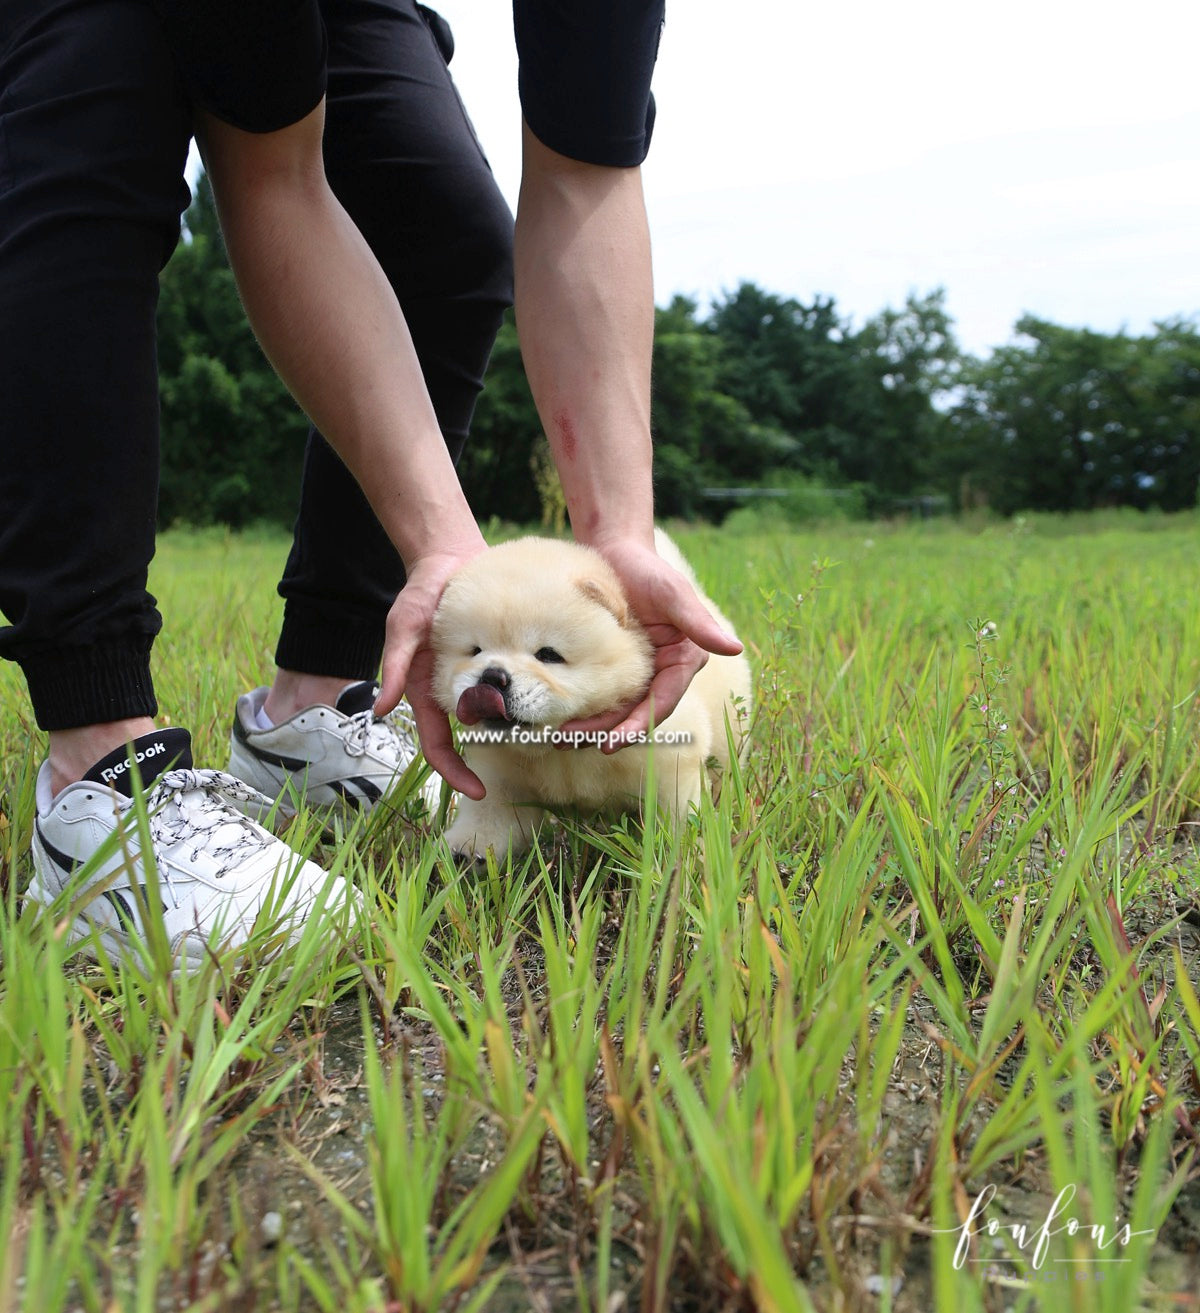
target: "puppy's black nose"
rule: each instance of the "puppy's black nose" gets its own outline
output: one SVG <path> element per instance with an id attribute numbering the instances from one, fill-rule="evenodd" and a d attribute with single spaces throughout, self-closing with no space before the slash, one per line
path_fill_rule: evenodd
<path id="1" fill-rule="evenodd" d="M 490 666 L 483 671 L 479 678 L 479 683 L 489 685 L 501 691 L 506 690 L 510 683 L 510 678 L 508 672 L 497 666 Z"/>

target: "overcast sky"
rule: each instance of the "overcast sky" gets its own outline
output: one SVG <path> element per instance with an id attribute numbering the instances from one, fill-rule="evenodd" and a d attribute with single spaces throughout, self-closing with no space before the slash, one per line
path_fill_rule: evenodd
<path id="1" fill-rule="evenodd" d="M 1013 324 L 1023 312 L 1104 331 L 1146 332 L 1157 318 L 1200 315 L 1200 7 L 1195 1 L 1009 0 L 1002 6 L 931 0 L 916 3 L 670 0 L 654 87 L 660 112 L 645 173 L 659 305 L 679 291 L 704 303 L 746 280 L 803 301 L 828 294 L 854 323 L 942 285 L 963 346 L 978 354 L 1010 339 Z M 458 48 L 451 68 L 502 187 L 514 206 L 519 178 L 519 113 L 510 5 L 503 0 L 434 0 L 453 27 Z"/>

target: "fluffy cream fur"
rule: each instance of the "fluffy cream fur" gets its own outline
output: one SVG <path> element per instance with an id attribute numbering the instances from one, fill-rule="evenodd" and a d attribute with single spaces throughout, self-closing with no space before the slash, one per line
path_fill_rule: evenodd
<path id="1" fill-rule="evenodd" d="M 592 813 L 637 809 L 643 797 L 651 752 L 658 802 L 678 818 L 701 797 L 711 771 L 728 765 L 727 721 L 741 750 L 750 707 L 751 677 L 745 657 L 711 657 L 660 731 L 688 738 L 687 743 L 630 746 L 608 756 L 592 745 L 562 749 L 550 743 L 548 731 L 630 704 L 644 694 L 653 670 L 652 646 L 630 609 L 615 575 L 600 555 L 574 543 L 526 537 L 494 548 L 469 562 L 448 584 L 432 625 L 435 653 L 434 694 L 445 712 L 503 741 L 466 743 L 463 756 L 483 782 L 488 795 L 480 803 L 460 796 L 448 837 L 455 853 L 480 857 L 490 848 L 498 855 L 526 850 L 547 808 L 569 807 Z M 658 553 L 696 586 L 695 576 L 669 538 L 656 534 Z M 707 601 L 712 614 L 732 633 L 728 621 Z"/>

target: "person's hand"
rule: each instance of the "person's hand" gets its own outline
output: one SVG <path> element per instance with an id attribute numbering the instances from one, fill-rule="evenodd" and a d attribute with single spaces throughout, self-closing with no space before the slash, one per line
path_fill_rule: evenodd
<path id="1" fill-rule="evenodd" d="M 380 690 L 373 710 L 382 717 L 394 708 L 406 692 L 413 712 L 421 747 L 430 766 L 442 776 L 454 790 L 478 801 L 485 796 L 484 786 L 454 749 L 449 719 L 435 701 L 432 692 L 434 656 L 430 643 L 431 623 L 447 581 L 466 561 L 486 548 L 481 538 L 478 543 L 420 559 L 409 569 L 407 582 L 389 611 Z"/>
<path id="2" fill-rule="evenodd" d="M 563 726 L 564 731 L 607 735 L 601 750 L 609 754 L 646 733 L 652 725 L 661 725 L 676 707 L 694 676 L 706 664 L 709 654 L 734 656 L 743 651 L 742 644 L 719 625 L 697 595 L 689 581 L 642 541 L 622 539 L 594 546 L 616 572 L 632 608 L 648 635 L 654 650 L 654 671 L 649 689 L 638 704 Z"/>

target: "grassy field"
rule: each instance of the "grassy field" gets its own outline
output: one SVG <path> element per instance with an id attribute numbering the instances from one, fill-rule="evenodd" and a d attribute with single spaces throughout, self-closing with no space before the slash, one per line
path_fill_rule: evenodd
<path id="1" fill-rule="evenodd" d="M 679 542 L 752 649 L 757 695 L 750 765 L 680 834 L 655 822 L 562 827 L 518 868 L 459 873 L 431 827 L 396 812 L 329 839 L 303 814 L 288 837 L 360 885 L 366 911 L 348 928 L 313 921 L 295 951 L 276 957 L 268 928 L 248 965 L 216 962 L 180 982 L 130 965 L 66 962 L 59 921 L 21 910 L 40 745 L 13 669 L 0 672 L 0 1309 L 411 1311 L 441 1309 L 1200 1309 L 1200 579 L 1196 517 L 850 527 L 793 536 L 680 531 Z M 163 538 L 152 582 L 168 621 L 156 651 L 159 697 L 171 720 L 193 730 L 199 765 L 224 766 L 233 700 L 271 668 L 282 539 L 174 533 Z"/>

